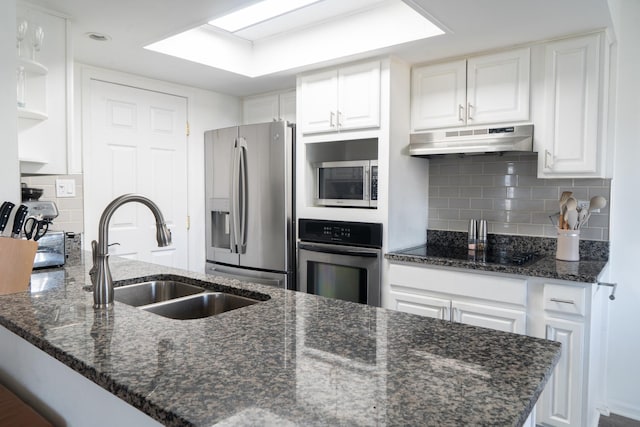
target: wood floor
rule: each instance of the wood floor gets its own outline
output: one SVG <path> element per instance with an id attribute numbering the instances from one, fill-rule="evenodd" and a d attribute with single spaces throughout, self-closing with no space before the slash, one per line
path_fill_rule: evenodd
<path id="1" fill-rule="evenodd" d="M 610 417 L 600 416 L 599 427 L 640 427 L 640 421 L 633 420 L 628 418 L 613 414 L 612 413 Z"/>

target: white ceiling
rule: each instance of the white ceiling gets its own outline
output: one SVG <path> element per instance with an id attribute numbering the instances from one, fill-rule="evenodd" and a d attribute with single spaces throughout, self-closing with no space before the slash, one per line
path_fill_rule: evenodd
<path id="1" fill-rule="evenodd" d="M 610 26 L 610 18 L 606 0 L 404 0 L 408 3 L 421 8 L 448 30 L 448 34 L 356 56 L 256 78 L 250 78 L 144 49 L 146 45 L 206 23 L 213 18 L 256 0 L 67 0 L 29 0 L 35 4 L 70 16 L 75 60 L 84 63 L 233 95 L 241 96 L 294 87 L 296 72 L 370 56 L 393 54 L 411 63 L 417 63 L 591 30 Z M 97 42 L 85 36 L 89 31 L 109 34 L 113 40 L 107 42 Z"/>

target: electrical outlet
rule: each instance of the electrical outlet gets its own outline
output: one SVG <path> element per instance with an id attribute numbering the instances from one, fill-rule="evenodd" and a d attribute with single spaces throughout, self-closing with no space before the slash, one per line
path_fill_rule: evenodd
<path id="1" fill-rule="evenodd" d="M 589 201 L 585 201 L 579 200 L 578 202 L 577 209 L 579 210 L 588 209 L 590 202 Z"/>
<path id="2" fill-rule="evenodd" d="M 75 179 L 56 179 L 56 196 L 59 198 L 76 197 Z"/>

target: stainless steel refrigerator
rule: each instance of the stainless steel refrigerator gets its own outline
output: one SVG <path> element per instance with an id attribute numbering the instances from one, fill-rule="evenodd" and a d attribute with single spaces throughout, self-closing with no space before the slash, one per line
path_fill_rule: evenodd
<path id="1" fill-rule="evenodd" d="M 206 273 L 229 276 L 295 290 L 295 264 L 294 167 L 294 126 L 286 122 L 281 121 L 218 129 L 205 132 L 206 246 Z"/>

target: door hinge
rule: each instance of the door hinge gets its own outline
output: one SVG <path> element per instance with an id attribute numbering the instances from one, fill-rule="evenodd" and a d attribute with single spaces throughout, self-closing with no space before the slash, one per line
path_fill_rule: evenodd
<path id="1" fill-rule="evenodd" d="M 190 230 L 190 216 L 188 215 L 186 219 L 186 229 L 189 230 Z"/>
<path id="2" fill-rule="evenodd" d="M 190 125 L 188 121 L 186 123 L 186 136 L 190 136 Z"/>

